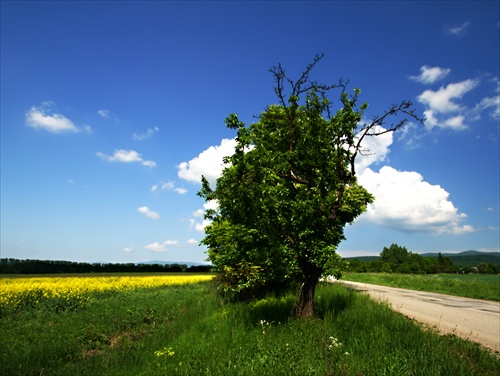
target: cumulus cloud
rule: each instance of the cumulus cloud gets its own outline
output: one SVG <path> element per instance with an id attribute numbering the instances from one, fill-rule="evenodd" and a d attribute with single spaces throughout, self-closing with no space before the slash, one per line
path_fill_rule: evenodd
<path id="1" fill-rule="evenodd" d="M 468 92 L 477 86 L 477 81 L 469 79 L 461 82 L 448 84 L 446 87 L 441 87 L 438 91 L 428 90 L 424 91 L 418 98 L 419 102 L 429 106 L 434 111 L 441 113 L 447 113 L 460 110 L 462 107 L 453 101 L 453 99 L 460 99 Z"/>
<path id="2" fill-rule="evenodd" d="M 158 253 L 168 251 L 167 247 L 179 245 L 179 242 L 175 240 L 167 240 L 162 243 L 158 242 L 151 243 L 143 247 L 144 248 Z"/>
<path id="3" fill-rule="evenodd" d="M 97 152 L 96 155 L 102 159 L 109 162 L 132 163 L 140 163 L 143 165 L 151 168 L 156 166 L 156 162 L 149 160 L 144 160 L 141 155 L 141 154 L 136 151 L 132 150 L 128 150 L 118 149 L 120 150 L 115 150 L 114 154 L 110 156 L 100 152 Z"/>
<path id="4" fill-rule="evenodd" d="M 470 24 L 470 22 L 463 22 L 462 24 L 458 25 L 445 25 L 443 28 L 444 33 L 449 36 L 453 36 L 458 37 L 462 36 L 466 33 L 467 29 Z"/>
<path id="5" fill-rule="evenodd" d="M 71 120 L 61 114 L 53 113 L 52 109 L 55 105 L 51 102 L 45 102 L 38 106 L 34 106 L 26 112 L 26 125 L 33 128 L 45 130 L 54 133 L 74 132 L 78 132 L 79 130 Z"/>
<path id="6" fill-rule="evenodd" d="M 425 65 L 420 68 L 421 74 L 417 76 L 410 76 L 411 79 L 424 84 L 431 84 L 447 76 L 452 70 L 448 68 L 434 67 L 430 67 Z"/>
<path id="7" fill-rule="evenodd" d="M 197 245 L 199 242 L 196 240 L 192 238 L 188 240 L 187 243 L 187 244 L 192 245 Z"/>
<path id="8" fill-rule="evenodd" d="M 478 84 L 477 80 L 469 79 L 461 82 L 448 84 L 446 87 L 441 87 L 438 91 L 427 90 L 418 96 L 418 101 L 428 107 L 424 112 L 426 119 L 425 124 L 428 129 L 435 127 L 447 128 L 457 130 L 463 130 L 468 127 L 464 122 L 465 118 L 462 112 L 466 111 L 466 108 L 455 101 L 457 99 L 461 99 L 466 93 L 475 88 Z"/>
<path id="9" fill-rule="evenodd" d="M 138 141 L 142 141 L 153 136 L 155 133 L 159 131 L 159 128 L 157 127 L 153 127 L 155 128 L 149 128 L 145 133 L 141 134 L 133 133 L 132 138 L 133 140 Z"/>
<path id="10" fill-rule="evenodd" d="M 170 181 L 168 182 L 163 182 L 153 185 L 150 189 L 151 192 L 156 192 L 160 189 L 164 191 L 173 191 L 183 196 L 186 192 L 187 194 L 187 189 L 178 187 L 176 187 L 174 182 Z"/>
<path id="11" fill-rule="evenodd" d="M 142 206 L 144 207 L 140 207 L 136 210 L 139 210 L 137 211 L 143 214 L 147 217 L 153 219 L 159 219 L 160 217 L 160 215 L 158 213 L 151 210 L 146 206 Z"/>
<path id="12" fill-rule="evenodd" d="M 449 193 L 439 185 L 433 185 L 425 181 L 423 176 L 417 172 L 407 171 L 399 171 L 386 165 L 380 168 L 379 172 L 374 172 L 373 166 L 382 163 L 387 165 L 390 148 L 393 142 L 393 133 L 387 133 L 376 137 L 364 137 L 361 147 L 364 152 L 358 156 L 355 166 L 360 183 L 376 197 L 375 202 L 368 207 L 368 211 L 361 216 L 359 220 L 405 232 L 425 232 L 435 234 L 453 234 L 457 235 L 473 232 L 476 228 L 463 223 L 467 218 L 466 214 L 460 212 L 449 199 Z M 202 153 L 196 158 L 185 164 L 183 173 L 193 173 L 197 171 L 196 177 L 191 180 L 197 182 L 202 173 L 201 166 L 212 166 L 216 154 L 222 161 L 222 153 L 215 153 L 215 148 L 209 148 L 213 153 Z M 192 213 L 192 217 L 189 221 L 189 228 L 198 231 L 203 231 L 210 221 L 201 218 L 207 209 L 217 210 L 218 205 L 216 201 L 205 202 L 203 209 L 198 209 Z M 445 120 L 448 127 L 460 127 L 463 122 L 461 115 L 454 115 Z M 206 170 L 211 171 L 211 180 L 215 181 L 222 171 L 213 168 Z M 380 132 L 385 129 L 378 127 Z"/>
<path id="13" fill-rule="evenodd" d="M 378 136 L 365 137 L 361 145 L 362 151 L 356 158 L 355 169 L 357 174 L 362 174 L 365 169 L 372 164 L 376 164 L 387 161 L 387 156 L 389 153 L 389 147 L 393 142 L 393 132 L 389 132 Z M 386 129 L 380 126 L 375 126 L 373 129 L 374 132 L 381 132 Z"/>
<path id="14" fill-rule="evenodd" d="M 183 179 L 191 182 L 200 183 L 202 174 L 212 185 L 215 185 L 215 181 L 221 174 L 224 168 L 223 157 L 233 155 L 236 144 L 236 139 L 223 139 L 220 145 L 216 146 L 211 146 L 196 157 L 187 162 L 182 162 L 178 167 L 178 176 Z"/>
<path id="15" fill-rule="evenodd" d="M 476 231 L 472 226 L 461 224 L 468 217 L 463 213 L 459 213 L 457 209 L 449 199 L 449 193 L 439 185 L 433 185 L 423 180 L 423 176 L 416 172 L 398 171 L 391 167 L 383 166 L 378 173 L 368 168 L 359 177 L 360 183 L 375 196 L 375 202 L 369 205 L 367 212 L 362 215 L 360 219 L 369 221 L 385 227 L 408 232 L 430 232 L 436 234 L 450 233 L 455 234 L 461 234 Z"/>

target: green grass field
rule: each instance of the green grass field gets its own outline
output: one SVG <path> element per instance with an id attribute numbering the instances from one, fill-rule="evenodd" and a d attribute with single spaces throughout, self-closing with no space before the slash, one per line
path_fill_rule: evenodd
<path id="1" fill-rule="evenodd" d="M 344 280 L 349 281 L 367 283 L 416 290 L 440 293 L 471 298 L 495 301 L 500 301 L 500 275 L 492 274 L 442 274 L 430 275 L 374 273 L 348 273 L 342 277 Z"/>
<path id="2" fill-rule="evenodd" d="M 288 319 L 294 300 L 294 292 L 280 298 L 272 297 L 248 304 L 226 304 L 216 295 L 208 282 L 176 285 L 92 295 L 88 301 L 74 310 L 53 311 L 48 304 L 28 309 L 3 310 L 0 320 L 0 374 L 6 375 L 265 375 L 499 375 L 500 358 L 476 344 L 461 339 L 454 335 L 441 336 L 392 311 L 389 306 L 372 301 L 366 296 L 337 284 L 318 286 L 316 298 L 317 318 L 305 320 Z"/>

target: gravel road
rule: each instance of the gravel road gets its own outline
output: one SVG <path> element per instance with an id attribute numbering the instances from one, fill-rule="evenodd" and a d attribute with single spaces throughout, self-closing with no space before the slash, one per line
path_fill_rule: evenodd
<path id="1" fill-rule="evenodd" d="M 373 299 L 389 302 L 393 309 L 415 320 L 433 327 L 445 334 L 453 333 L 466 339 L 480 343 L 484 346 L 496 352 L 500 352 L 500 302 L 496 302 L 465 298 L 441 294 L 410 290 L 355 282 L 343 281 L 341 282 L 355 289 L 368 293 Z"/>

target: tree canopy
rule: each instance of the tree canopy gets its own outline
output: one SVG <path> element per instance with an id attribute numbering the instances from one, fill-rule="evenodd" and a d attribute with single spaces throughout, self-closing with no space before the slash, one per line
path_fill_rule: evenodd
<path id="1" fill-rule="evenodd" d="M 337 245 L 344 239 L 344 227 L 355 220 L 375 198 L 357 182 L 355 167 L 356 158 L 369 151 L 363 149 L 363 139 L 376 136 L 399 129 L 411 118 L 419 120 L 408 100 L 392 106 L 382 115 L 367 122 L 362 118 L 368 104 L 357 105 L 360 90 L 356 89 L 350 95 L 347 90 L 347 82 L 341 81 L 333 85 L 324 85 L 308 79 L 311 71 L 323 56 L 318 54 L 296 82 L 291 80 L 280 65 L 272 67 L 278 104 L 269 105 L 256 122 L 247 127 L 234 113 L 226 119 L 226 126 L 237 131 L 235 153 L 225 159 L 226 166 L 214 189 L 202 177 L 202 188 L 199 194 L 208 201 L 215 199 L 219 207 L 215 210 L 207 210 L 205 217 L 211 220 L 202 243 L 207 245 L 208 260 L 212 262 L 218 273 L 217 280 L 219 291 L 232 298 L 252 299 L 271 291 L 277 291 L 300 285 L 300 292 L 295 311 L 298 316 L 312 316 L 314 294 L 318 278 L 325 274 L 339 274 L 342 268 L 341 258 L 336 252 Z M 339 90 L 339 102 L 331 102 L 328 96 L 334 90 Z M 333 111 L 333 104 L 340 104 L 340 109 Z M 390 116 L 395 120 L 387 125 Z"/>

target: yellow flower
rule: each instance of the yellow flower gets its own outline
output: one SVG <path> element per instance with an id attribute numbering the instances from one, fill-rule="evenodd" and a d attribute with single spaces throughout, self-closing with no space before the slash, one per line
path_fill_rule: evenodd
<path id="1" fill-rule="evenodd" d="M 32 304 L 37 301 L 51 299 L 61 299 L 68 302 L 72 300 L 84 302 L 90 300 L 90 294 L 95 292 L 118 291 L 128 290 L 194 283 L 203 281 L 207 281 L 213 278 L 211 275 L 180 275 L 173 276 L 169 275 L 147 276 L 138 275 L 136 276 L 93 276 L 71 277 L 42 277 L 20 278 L 0 278 L 0 307 L 11 306 L 17 306 L 23 304 Z"/>

